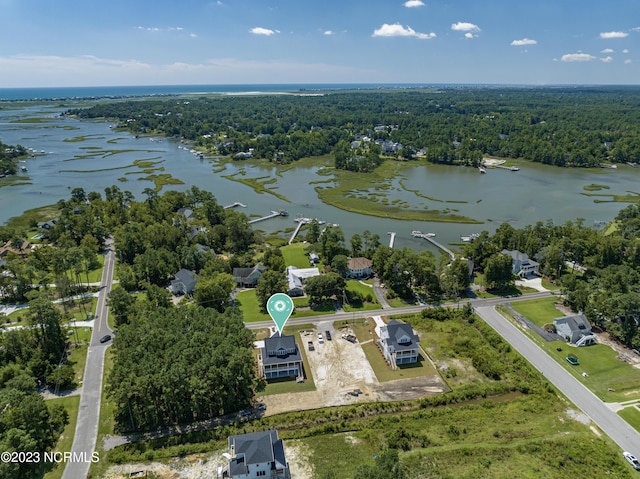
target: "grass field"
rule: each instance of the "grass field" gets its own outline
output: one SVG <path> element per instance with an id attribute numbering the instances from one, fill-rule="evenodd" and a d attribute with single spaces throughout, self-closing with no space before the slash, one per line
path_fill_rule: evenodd
<path id="1" fill-rule="evenodd" d="M 257 297 L 254 289 L 248 289 L 238 293 L 237 298 L 237 303 L 242 313 L 245 322 L 258 322 L 271 320 L 270 316 L 265 313 L 261 313 L 258 303 Z"/>
<path id="2" fill-rule="evenodd" d="M 364 284 L 356 280 L 346 280 L 346 287 L 348 291 L 358 291 L 365 299 L 368 295 L 372 300 L 372 302 L 363 302 L 361 306 L 356 306 L 348 304 L 344 304 L 343 307 L 344 311 L 348 312 L 355 311 L 370 310 L 379 309 L 380 305 L 375 296 L 373 289 L 370 285 Z"/>
<path id="3" fill-rule="evenodd" d="M 115 404 L 112 400 L 107 400 L 106 390 L 105 386 L 113 366 L 113 355 L 110 348 L 106 351 L 104 363 L 104 371 L 103 388 L 101 396 L 100 411 L 98 429 L 97 445 L 96 450 L 100 455 L 100 461 L 91 464 L 89 472 L 89 477 L 99 478 L 104 477 L 105 472 L 109 466 L 107 459 L 108 455 L 102 448 L 103 440 L 106 435 L 114 434 L 114 430 L 115 424 L 114 420 Z"/>
<path id="4" fill-rule="evenodd" d="M 554 318 L 558 318 L 565 315 L 554 306 L 558 302 L 557 298 L 552 297 L 538 300 L 524 301 L 520 301 L 511 303 L 512 308 L 520 313 L 535 324 L 541 327 L 548 323 L 552 323 Z"/>
<path id="5" fill-rule="evenodd" d="M 68 413 L 69 417 L 69 422 L 65 428 L 54 450 L 54 451 L 65 452 L 71 451 L 77 420 L 79 408 L 80 395 L 66 397 L 47 400 L 47 405 L 60 404 L 64 406 Z M 53 469 L 44 475 L 44 479 L 57 479 L 61 478 L 63 473 L 65 464 L 63 463 L 58 463 Z"/>
<path id="6" fill-rule="evenodd" d="M 290 245 L 284 246 L 280 248 L 285 262 L 285 266 L 295 266 L 299 268 L 306 268 L 310 267 L 309 259 L 304 250 L 309 245 L 304 243 L 293 243 Z"/>

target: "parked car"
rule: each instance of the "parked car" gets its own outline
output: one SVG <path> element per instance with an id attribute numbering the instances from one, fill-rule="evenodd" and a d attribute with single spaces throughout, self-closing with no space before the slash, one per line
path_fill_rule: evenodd
<path id="1" fill-rule="evenodd" d="M 105 343 L 111 340 L 111 335 L 108 334 L 100 338 L 100 343 Z"/>
<path id="2" fill-rule="evenodd" d="M 324 342 L 323 338 L 322 333 L 318 333 L 318 340 L 319 344 L 323 344 Z"/>
<path id="3" fill-rule="evenodd" d="M 314 345 L 312 341 L 308 341 L 308 350 L 310 351 L 314 351 L 315 349 Z"/>
<path id="4" fill-rule="evenodd" d="M 630 453 L 625 451 L 623 454 L 624 458 L 629 462 L 634 469 L 639 470 L 640 470 L 640 462 L 634 455 Z"/>
<path id="5" fill-rule="evenodd" d="M 570 364 L 575 365 L 579 365 L 579 361 L 577 357 L 573 355 L 568 355 L 566 358 L 566 359 Z"/>
<path id="6" fill-rule="evenodd" d="M 266 410 L 266 405 L 263 403 L 257 403 L 255 406 L 256 409 L 259 410 L 263 411 Z"/>
<path id="7" fill-rule="evenodd" d="M 325 334 L 327 341 L 331 341 L 332 339 L 332 337 L 330 331 L 325 331 Z"/>
<path id="8" fill-rule="evenodd" d="M 252 412 L 250 410 L 244 409 L 239 412 L 240 416 L 244 417 L 248 417 L 251 416 Z"/>

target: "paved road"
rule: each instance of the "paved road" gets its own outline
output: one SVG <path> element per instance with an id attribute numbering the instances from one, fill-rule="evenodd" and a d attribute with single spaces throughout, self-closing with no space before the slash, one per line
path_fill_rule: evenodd
<path id="1" fill-rule="evenodd" d="M 67 463 L 61 479 L 81 479 L 87 477 L 91 463 L 92 453 L 95 451 L 98 431 L 103 374 L 104 358 L 106 350 L 110 343 L 100 344 L 100 338 L 107 334 L 112 334 L 107 322 L 108 311 L 107 304 L 107 298 L 112 286 L 115 257 L 111 241 L 109 242 L 105 260 L 100 292 L 99 294 L 90 346 L 88 350 L 76 428 L 72 448 L 75 457 L 82 457 L 87 458 L 89 462 L 80 461 Z"/>
<path id="2" fill-rule="evenodd" d="M 475 312 L 517 350 L 560 391 L 581 410 L 622 449 L 640 457 L 640 434 L 630 426 L 587 388 L 576 378 L 552 358 L 520 330 L 496 311 L 493 306 L 484 305 L 475 308 Z"/>

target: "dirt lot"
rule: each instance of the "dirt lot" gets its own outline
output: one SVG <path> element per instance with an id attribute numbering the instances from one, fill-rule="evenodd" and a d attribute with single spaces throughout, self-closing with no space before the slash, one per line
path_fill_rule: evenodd
<path id="1" fill-rule="evenodd" d="M 363 351 L 360 343 L 352 343 L 341 338 L 343 331 L 335 330 L 332 322 L 318 323 L 317 328 L 301 333 L 302 342 L 300 346 L 305 348 L 308 362 L 305 366 L 315 382 L 316 390 L 302 393 L 265 396 L 261 399 L 267 405 L 266 414 L 270 415 L 293 410 L 311 409 L 362 402 L 407 400 L 440 393 L 447 389 L 439 376 L 427 376 L 379 383 Z M 315 350 L 308 351 L 307 341 L 313 341 Z M 326 331 L 331 331 L 332 341 L 326 340 Z M 324 341 L 321 345 L 318 340 L 318 331 L 322 334 Z M 357 395 L 348 394 L 357 389 L 362 393 Z"/>

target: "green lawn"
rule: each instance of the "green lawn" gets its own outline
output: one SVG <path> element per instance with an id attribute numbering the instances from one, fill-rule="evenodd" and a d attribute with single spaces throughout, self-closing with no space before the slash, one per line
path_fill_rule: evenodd
<path id="1" fill-rule="evenodd" d="M 299 268 L 306 268 L 310 267 L 309 259 L 304 250 L 309 244 L 303 243 L 293 243 L 293 244 L 282 247 L 280 249 L 282 253 L 286 266 L 295 266 Z"/>
<path id="2" fill-rule="evenodd" d="M 358 291 L 365 299 L 368 295 L 372 300 L 372 302 L 363 302 L 362 305 L 358 306 L 347 304 L 343 304 L 343 310 L 347 312 L 380 309 L 380 305 L 373 291 L 373 287 L 356 280 L 346 280 L 346 287 L 348 291 Z"/>
<path id="3" fill-rule="evenodd" d="M 558 300 L 558 299 L 554 297 L 536 300 L 512 302 L 511 306 L 518 312 L 537 325 L 541 327 L 548 323 L 552 323 L 554 318 L 558 318 L 565 315 L 554 306 Z"/>
<path id="4" fill-rule="evenodd" d="M 47 405 L 60 404 L 64 406 L 68 413 L 69 417 L 69 421 L 55 447 L 54 451 L 65 452 L 71 451 L 76 425 L 79 407 L 80 395 L 51 399 L 46 401 Z M 44 479 L 57 479 L 61 478 L 65 465 L 64 463 L 58 463 L 53 469 L 44 475 Z"/>
<path id="5" fill-rule="evenodd" d="M 368 342 L 361 346 L 375 374 L 378 381 L 382 382 L 403 379 L 413 378 L 430 375 L 429 376 L 438 374 L 430 362 L 421 355 L 417 363 L 399 366 L 396 370 L 392 370 L 386 361 L 380 350 L 374 342 Z"/>
<path id="6" fill-rule="evenodd" d="M 105 435 L 114 434 L 114 428 L 115 424 L 114 420 L 115 404 L 112 400 L 107 399 L 105 386 L 109 375 L 113 367 L 113 356 L 111 348 L 106 351 L 104 363 L 104 371 L 103 384 L 101 398 L 99 422 L 98 426 L 97 451 L 100 455 L 100 461 L 91 464 L 88 477 L 104 477 L 106 470 L 110 465 L 107 459 L 109 452 L 105 452 L 102 448 L 103 440 Z"/>
<path id="7" fill-rule="evenodd" d="M 267 321 L 271 319 L 269 315 L 260 311 L 256 294 L 254 289 L 248 289 L 238 293 L 237 298 L 237 303 L 242 313 L 245 322 L 254 322 Z"/>

